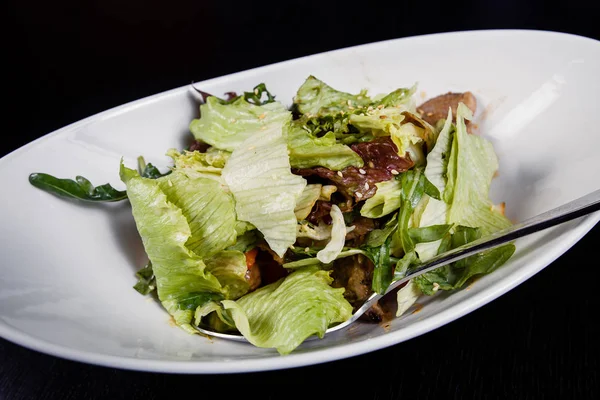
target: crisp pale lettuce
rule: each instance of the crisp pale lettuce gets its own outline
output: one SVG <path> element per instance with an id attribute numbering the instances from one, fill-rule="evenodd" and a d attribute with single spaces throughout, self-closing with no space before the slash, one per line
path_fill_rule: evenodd
<path id="1" fill-rule="evenodd" d="M 331 209 L 330 215 L 332 220 L 331 239 L 325 247 L 317 253 L 317 259 L 323 263 L 327 264 L 335 260 L 344 247 L 346 233 L 347 231 L 343 215 L 338 206 L 334 204 Z"/>
<path id="2" fill-rule="evenodd" d="M 294 100 L 294 104 L 299 112 L 311 116 L 323 116 L 341 114 L 351 114 L 365 110 L 369 107 L 375 108 L 380 107 L 395 107 L 403 105 L 413 109 L 411 102 L 412 96 L 416 90 L 416 86 L 409 88 L 400 88 L 386 95 L 379 95 L 371 98 L 367 95 L 367 91 L 363 90 L 356 95 L 336 90 L 313 76 L 309 76 L 303 84 L 298 90 Z"/>
<path id="3" fill-rule="evenodd" d="M 462 103 L 458 105 L 457 113 L 456 134 L 454 135 L 453 152 L 457 151 L 456 157 L 450 157 L 450 164 L 448 168 L 448 186 L 451 182 L 449 176 L 453 176 L 452 200 L 448 212 L 447 222 L 481 229 L 483 236 L 492 233 L 512 225 L 509 220 L 493 208 L 493 204 L 489 198 L 489 191 L 492 179 L 498 168 L 498 162 L 492 144 L 482 137 L 468 134 L 466 130 L 465 119 L 469 119 L 473 116 L 470 110 Z"/>
<path id="4" fill-rule="evenodd" d="M 203 258 L 213 255 L 231 244 L 235 241 L 235 213 L 232 197 L 221 190 L 219 184 L 213 180 L 203 178 L 191 179 L 177 171 L 164 177 L 154 180 L 140 177 L 138 173 L 121 165 L 120 175 L 127 187 L 127 191 L 136 225 L 153 268 L 158 296 L 163 305 L 174 318 L 177 324 L 190 333 L 197 332 L 190 324 L 196 308 L 212 300 L 220 300 L 227 295 L 217 277 L 207 271 Z"/>
<path id="5" fill-rule="evenodd" d="M 234 201 L 231 195 L 222 190 L 221 185 L 213 180 L 202 178 L 189 178 L 183 173 L 177 171 L 156 181 L 162 191 L 167 197 L 168 201 L 180 209 L 187 221 L 191 230 L 191 236 L 186 243 L 186 247 L 202 258 L 210 257 L 229 246 L 235 243 L 237 234 L 236 229 L 236 218 Z"/>
<path id="6" fill-rule="evenodd" d="M 447 118 L 434 147 L 427 157 L 427 165 L 425 169 L 425 177 L 437 188 L 440 193 L 444 193 L 446 186 L 446 177 L 451 146 L 454 133 L 454 128 L 452 124 L 452 111 L 449 109 Z M 426 205 L 420 217 L 418 226 L 423 227 L 433 225 L 446 224 L 449 205 L 442 199 L 438 200 L 430 197 L 426 197 Z M 433 257 L 438 253 L 438 249 L 441 241 L 437 241 L 426 243 L 417 243 L 416 250 L 421 260 L 426 261 Z"/>
<path id="7" fill-rule="evenodd" d="M 222 175 L 235 199 L 235 209 L 239 220 L 249 222 L 261 232 L 272 250 L 281 257 L 285 252 L 296 240 L 297 221 L 294 212 L 297 200 L 306 186 L 306 179 L 291 173 L 287 147 L 283 124 L 272 124 L 264 130 L 258 130 L 248 137 L 237 150 L 233 151 L 223 171 Z"/>
<path id="8" fill-rule="evenodd" d="M 421 290 L 419 289 L 418 285 L 415 284 L 413 280 L 409 280 L 406 285 L 401 288 L 397 293 L 397 303 L 398 307 L 396 312 L 396 316 L 398 317 L 405 313 L 416 301 L 422 294 Z"/>
<path id="9" fill-rule="evenodd" d="M 336 90 L 331 87 L 320 80 L 311 75 L 307 78 L 303 84 L 298 90 L 294 98 L 294 102 L 298 110 L 303 114 L 317 115 L 318 114 L 322 115 L 339 113 L 341 111 L 348 112 L 350 107 L 366 106 L 371 103 L 371 99 L 367 95 L 367 90 L 362 90 L 359 94 L 354 95 Z"/>
<path id="10" fill-rule="evenodd" d="M 236 301 L 225 300 L 221 303 L 231 315 L 238 330 L 255 346 L 276 349 L 281 354 L 289 354 L 307 338 L 313 335 L 323 336 L 326 329 L 333 324 L 345 321 L 351 317 L 352 307 L 343 296 L 344 288 L 331 288 L 332 279 L 327 271 L 323 271 L 317 265 L 296 270 L 285 278 L 252 292 Z"/>
<path id="11" fill-rule="evenodd" d="M 224 250 L 205 260 L 206 268 L 212 275 L 216 276 L 223 287 L 223 291 L 226 298 L 232 299 L 236 299 L 247 293 L 249 289 L 249 284 L 245 277 L 247 270 L 246 257 L 243 252 L 235 250 Z"/>
<path id="12" fill-rule="evenodd" d="M 239 147 L 246 140 L 257 132 L 265 129 L 273 124 L 280 126 L 288 123 L 291 119 L 291 114 L 280 102 L 273 102 L 262 105 L 255 105 L 246 101 L 244 97 L 240 97 L 232 103 L 226 104 L 214 96 L 207 98 L 206 103 L 200 106 L 201 117 L 192 121 L 190 125 L 190 129 L 195 138 L 203 141 L 222 150 L 233 151 Z"/>
<path id="13" fill-rule="evenodd" d="M 322 184 L 307 184 L 303 191 L 297 200 L 296 205 L 294 212 L 297 219 L 299 221 L 306 219 L 310 213 L 313 207 L 316 202 L 321 196 Z"/>
<path id="14" fill-rule="evenodd" d="M 184 173 L 189 177 L 194 178 L 198 178 L 202 177 L 216 180 L 221 182 L 221 172 L 230 154 L 229 152 L 210 147 L 205 154 L 195 151 L 191 152 L 187 151 L 180 152 L 175 149 L 170 149 L 166 154 L 174 160 L 174 168 Z"/>
<path id="15" fill-rule="evenodd" d="M 370 108 L 364 113 L 351 115 L 349 119 L 350 124 L 358 129 L 362 132 L 369 132 L 375 136 L 390 136 L 392 140 L 398 149 L 398 154 L 403 157 L 407 152 L 417 167 L 418 166 L 424 164 L 425 160 L 424 145 L 431 149 L 435 141 L 435 133 L 434 128 L 421 119 L 416 115 L 408 111 L 403 107 L 391 107 L 387 108 Z"/>
<path id="16" fill-rule="evenodd" d="M 368 218 L 379 218 L 389 214 L 399 208 L 401 204 L 401 188 L 400 181 L 394 179 L 377 183 L 376 184 L 377 190 L 374 196 L 366 200 L 360 211 L 361 215 Z"/>
<path id="17" fill-rule="evenodd" d="M 317 166 L 321 166 L 333 170 L 341 170 L 349 166 L 362 167 L 364 163 L 361 157 L 349 147 L 343 144 L 338 144 L 334 132 L 328 132 L 323 136 L 319 137 L 305 129 L 295 121 L 291 126 L 288 138 L 288 145 L 290 161 L 291 166 L 295 168 L 309 168 Z"/>

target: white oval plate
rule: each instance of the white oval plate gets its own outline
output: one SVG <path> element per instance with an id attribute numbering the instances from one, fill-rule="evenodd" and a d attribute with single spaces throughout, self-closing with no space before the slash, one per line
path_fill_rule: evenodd
<path id="1" fill-rule="evenodd" d="M 65 127 L 0 159 L 0 182 L 11 191 L 0 196 L 0 247 L 0 336 L 26 347 L 65 358 L 114 367 L 163 372 L 204 373 L 246 372 L 303 366 L 349 357 L 400 343 L 445 324 L 489 302 L 535 274 L 565 252 L 596 224 L 598 213 L 518 241 L 518 251 L 508 264 L 457 293 L 437 295 L 420 304 L 420 312 L 409 312 L 386 328 L 373 324 L 358 324 L 350 330 L 305 343 L 289 356 L 280 356 L 273 350 L 256 348 L 251 345 L 189 335 L 169 323 L 169 316 L 158 303 L 133 291 L 134 273 L 146 260 L 128 204 L 86 205 L 59 199 L 30 186 L 27 179 L 30 172 L 46 172 L 61 177 L 85 176 L 95 183 L 110 182 L 122 188 L 117 172 L 121 156 L 131 166 L 139 155 L 160 166 L 170 165 L 165 153 L 169 147 L 182 148 L 189 139 L 188 124 L 198 114 L 194 91 L 186 86 L 112 109 Z M 310 73 L 336 88 L 352 92 L 367 88 L 374 94 L 419 82 L 418 96 L 425 98 L 449 91 L 471 90 L 480 102 L 475 120 L 480 132 L 494 143 L 500 162 L 499 177 L 493 182 L 492 199 L 506 202 L 508 216 L 516 222 L 600 188 L 599 134 L 600 116 L 595 107 L 600 103 L 600 42 L 572 35 L 535 31 L 470 31 L 393 40 L 320 54 L 213 79 L 195 85 L 218 96 L 227 91 L 248 90 L 261 81 L 283 102 L 289 104 L 295 91 Z"/>

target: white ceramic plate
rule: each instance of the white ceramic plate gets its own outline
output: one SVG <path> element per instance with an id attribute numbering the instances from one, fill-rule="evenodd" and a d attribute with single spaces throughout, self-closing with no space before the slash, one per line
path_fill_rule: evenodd
<path id="1" fill-rule="evenodd" d="M 118 167 L 121 156 L 131 166 L 139 154 L 159 166 L 169 165 L 164 153 L 170 147 L 182 148 L 189 137 L 188 124 L 198 113 L 193 91 L 186 86 L 109 110 L 59 130 L 0 159 L 0 180 L 12 193 L 0 195 L 0 336 L 26 347 L 65 358 L 114 367 L 167 372 L 202 373 L 244 372 L 295 367 L 344 358 L 391 346 L 441 326 L 489 302 L 535 274 L 566 251 L 600 220 L 598 213 L 518 241 L 518 251 L 508 264 L 459 293 L 428 298 L 420 312 L 395 320 L 388 330 L 374 324 L 360 324 L 350 330 L 305 343 L 289 356 L 281 357 L 273 350 L 256 348 L 250 345 L 189 335 L 169 324 L 169 316 L 158 303 L 133 291 L 134 273 L 146 260 L 128 204 L 84 205 L 59 199 L 30 186 L 27 179 L 30 172 L 47 172 L 64 178 L 82 174 L 97 184 L 109 181 L 119 188 Z M 567 34 L 532 31 L 472 31 L 399 39 L 335 51 L 272 65 L 198 83 L 197 87 L 215 94 L 246 90 L 263 81 L 279 99 L 289 104 L 296 89 L 310 73 L 339 89 L 352 92 L 366 87 L 374 94 L 419 82 L 418 96 L 426 98 L 452 90 L 471 90 L 480 102 L 475 121 L 481 133 L 493 141 L 500 160 L 499 177 L 493 182 L 492 199 L 506 202 L 508 217 L 519 221 L 600 188 L 599 134 L 600 116 L 596 109 L 600 101 L 600 42 Z"/>

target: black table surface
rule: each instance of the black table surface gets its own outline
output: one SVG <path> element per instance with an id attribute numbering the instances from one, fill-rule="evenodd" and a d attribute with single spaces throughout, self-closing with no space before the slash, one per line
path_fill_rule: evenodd
<path id="1" fill-rule="evenodd" d="M 186 84 L 279 61 L 343 47 L 394 38 L 446 31 L 517 28 L 559 31 L 600 39 L 598 1 L 568 1 L 557 6 L 551 2 L 477 1 L 433 3 L 383 2 L 364 3 L 284 2 L 199 2 L 98 1 L 20 2 L 10 0 L 4 16 L 4 85 L 5 103 L 0 156 L 58 128 L 117 105 Z M 555 262 L 510 292 L 478 310 L 436 330 L 403 343 L 360 356 L 323 364 L 278 371 L 228 375 L 180 375 L 129 371 L 80 363 L 42 354 L 0 339 L 0 399 L 50 399 L 135 398 L 150 399 L 183 395 L 241 397 L 275 399 L 293 396 L 315 398 L 338 396 L 380 399 L 441 397 L 445 399 L 542 398 L 600 399 L 600 331 L 596 320 L 599 308 L 597 275 L 600 267 L 597 252 L 600 234 L 599 225 Z M 0 196 L 12 195 L 9 188 L 2 188 Z"/>

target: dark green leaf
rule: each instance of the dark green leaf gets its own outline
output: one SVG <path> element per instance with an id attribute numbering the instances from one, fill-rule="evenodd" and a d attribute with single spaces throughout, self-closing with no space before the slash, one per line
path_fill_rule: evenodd
<path id="1" fill-rule="evenodd" d="M 378 247 L 384 244 L 390 235 L 396 230 L 398 225 L 398 220 L 395 214 L 385 225 L 383 228 L 374 230 L 369 233 L 366 238 L 365 245 L 371 247 Z"/>
<path id="2" fill-rule="evenodd" d="M 170 170 L 163 174 L 153 164 L 149 163 L 146 164 L 144 159 L 141 155 L 138 158 L 138 166 L 139 172 L 141 177 L 152 179 L 157 179 L 163 176 L 169 175 L 172 171 Z"/>
<path id="3" fill-rule="evenodd" d="M 488 251 L 482 254 L 475 255 L 475 260 L 462 270 L 464 271 L 454 286 L 458 288 L 462 287 L 470 278 L 477 275 L 488 274 L 492 272 L 502 265 L 514 254 L 516 248 L 513 244 L 509 244 Z"/>
<path id="4" fill-rule="evenodd" d="M 437 200 L 441 200 L 441 195 L 437 187 L 430 182 L 427 178 L 428 177 L 424 176 L 424 192 L 429 196 Z"/>
<path id="5" fill-rule="evenodd" d="M 414 243 L 418 243 L 431 242 L 436 241 L 441 239 L 449 232 L 453 225 L 431 225 L 431 226 L 416 228 L 408 228 L 408 234 Z"/>
<path id="6" fill-rule="evenodd" d="M 187 310 L 194 310 L 198 307 L 203 305 L 210 301 L 219 301 L 224 299 L 223 295 L 218 293 L 204 292 L 192 292 L 179 298 L 179 308 Z"/>
<path id="7" fill-rule="evenodd" d="M 481 233 L 480 229 L 463 226 L 458 225 L 451 237 L 451 248 L 453 249 L 462 246 L 475 240 L 481 238 Z M 468 257 L 462 260 L 457 261 L 454 265 L 455 268 L 463 268 L 473 262 L 477 256 L 475 254 L 474 256 Z"/>
<path id="8" fill-rule="evenodd" d="M 390 262 L 390 250 L 391 236 L 388 237 L 383 245 L 379 247 L 363 247 L 365 254 L 374 264 L 374 268 L 372 282 L 372 290 L 380 294 L 384 294 L 392 281 L 394 272 Z"/>
<path id="9" fill-rule="evenodd" d="M 262 105 L 274 102 L 275 98 L 267 89 L 265 83 L 260 83 L 250 92 L 246 92 L 241 96 L 235 96 L 228 100 L 220 100 L 224 104 L 229 104 L 235 102 L 238 98 L 243 96 L 244 99 L 248 102 L 255 105 Z M 264 94 L 267 98 L 263 100 Z"/>
<path id="10" fill-rule="evenodd" d="M 412 251 L 405 254 L 401 259 L 397 261 L 394 273 L 394 279 L 400 279 L 404 277 L 410 267 L 419 263 L 419 259 L 418 258 L 416 252 Z"/>
<path id="11" fill-rule="evenodd" d="M 56 195 L 85 201 L 96 202 L 113 202 L 127 199 L 126 191 L 119 191 L 113 188 L 110 184 L 104 184 L 95 188 L 85 177 L 77 176 L 76 180 L 66 179 L 60 179 L 44 173 L 32 173 L 29 177 L 29 182 L 34 186 L 45 191 Z"/>
<path id="12" fill-rule="evenodd" d="M 156 282 L 155 277 L 153 271 L 151 261 L 146 266 L 137 272 L 136 275 L 139 279 L 137 283 L 134 285 L 134 289 L 143 295 L 147 295 L 148 294 L 156 289 Z"/>

